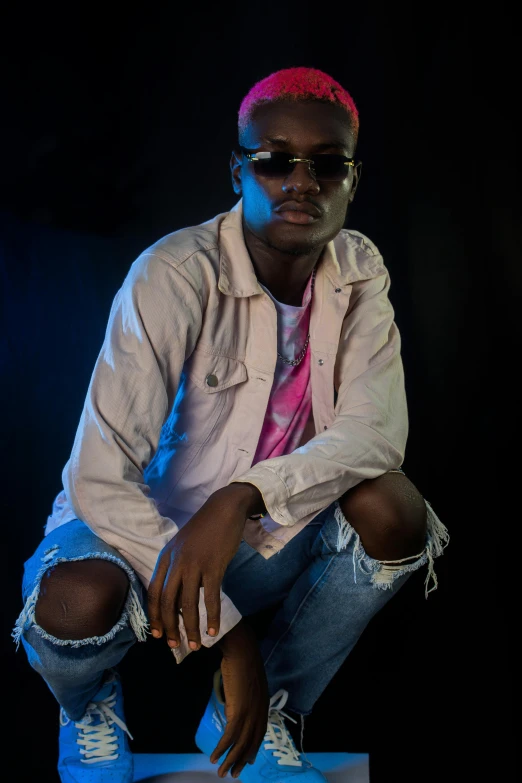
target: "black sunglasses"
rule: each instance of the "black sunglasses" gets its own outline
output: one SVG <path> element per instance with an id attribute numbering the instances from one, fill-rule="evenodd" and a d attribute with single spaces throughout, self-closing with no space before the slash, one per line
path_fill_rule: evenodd
<path id="1" fill-rule="evenodd" d="M 322 154 L 312 155 L 310 159 L 294 157 L 291 153 L 261 151 L 257 152 L 240 147 L 241 151 L 246 157 L 248 161 L 253 163 L 255 173 L 266 178 L 285 178 L 292 173 L 297 162 L 307 163 L 310 173 L 316 179 L 330 181 L 343 181 L 349 173 L 349 168 L 355 166 L 355 159 L 336 154 Z"/>

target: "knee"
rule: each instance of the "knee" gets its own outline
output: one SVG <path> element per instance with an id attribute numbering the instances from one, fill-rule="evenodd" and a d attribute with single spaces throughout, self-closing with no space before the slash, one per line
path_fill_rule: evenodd
<path id="1" fill-rule="evenodd" d="M 425 546 L 427 527 L 427 509 L 423 496 L 405 475 L 394 473 L 381 476 L 375 479 L 363 481 L 339 500 L 343 514 L 358 533 L 367 554 L 371 557 L 381 560 L 395 560 L 411 557 L 422 552 Z"/>
<path id="2" fill-rule="evenodd" d="M 57 638 L 74 640 L 106 635 L 118 621 L 124 606 L 129 585 L 128 577 L 122 568 L 110 561 L 98 559 L 62 562 L 47 571 L 42 579 L 39 597 L 36 604 L 35 615 L 36 622 L 48 633 Z"/>

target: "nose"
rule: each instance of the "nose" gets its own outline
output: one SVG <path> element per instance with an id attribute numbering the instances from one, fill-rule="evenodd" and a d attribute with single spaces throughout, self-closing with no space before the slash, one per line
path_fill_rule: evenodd
<path id="1" fill-rule="evenodd" d="M 320 191 L 320 185 L 311 172 L 310 163 L 304 162 L 299 162 L 294 165 L 294 169 L 285 179 L 283 183 L 282 188 L 285 193 L 307 193 L 318 194 Z"/>

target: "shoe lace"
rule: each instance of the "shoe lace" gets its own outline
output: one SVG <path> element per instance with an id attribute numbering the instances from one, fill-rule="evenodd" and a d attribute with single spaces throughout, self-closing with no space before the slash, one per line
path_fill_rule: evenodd
<path id="1" fill-rule="evenodd" d="M 299 758 L 300 755 L 296 748 L 292 738 L 287 729 L 284 722 L 285 717 L 294 723 L 298 723 L 282 710 L 289 696 L 287 690 L 281 689 L 270 699 L 267 729 L 264 739 L 264 748 L 267 750 L 272 750 L 274 756 L 278 757 L 278 765 L 302 766 L 303 762 Z"/>
<path id="2" fill-rule="evenodd" d="M 90 702 L 81 721 L 75 723 L 78 733 L 77 744 L 83 746 L 79 752 L 86 757 L 81 759 L 82 763 L 91 764 L 96 762 L 114 760 L 118 758 L 118 744 L 116 732 L 116 726 L 120 727 L 132 740 L 133 738 L 125 724 L 116 714 L 113 709 L 116 702 L 116 690 L 114 687 L 111 694 L 103 700 L 96 702 Z M 70 721 L 62 708 L 60 712 L 60 724 L 65 727 Z M 96 717 L 100 722 L 94 723 Z"/>

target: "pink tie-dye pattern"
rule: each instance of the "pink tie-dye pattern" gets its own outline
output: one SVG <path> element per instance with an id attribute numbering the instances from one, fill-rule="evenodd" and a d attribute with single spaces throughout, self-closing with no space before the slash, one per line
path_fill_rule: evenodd
<path id="1" fill-rule="evenodd" d="M 311 412 L 310 355 L 309 344 L 305 356 L 298 366 L 290 366 L 278 359 L 272 388 L 262 429 L 253 463 L 290 453 L 298 447 Z M 304 293 L 301 307 L 290 306 L 278 302 L 271 296 L 277 310 L 278 326 L 278 350 L 285 358 L 294 359 L 298 357 L 305 343 L 310 323 L 311 277 Z"/>

